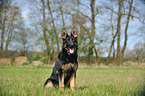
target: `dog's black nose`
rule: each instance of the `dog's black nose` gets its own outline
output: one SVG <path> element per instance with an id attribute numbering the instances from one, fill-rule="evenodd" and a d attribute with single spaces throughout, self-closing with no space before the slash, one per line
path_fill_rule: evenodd
<path id="1" fill-rule="evenodd" d="M 71 38 L 70 40 L 70 48 L 73 48 L 74 46 L 73 40 Z"/>
<path id="2" fill-rule="evenodd" d="M 73 42 L 71 45 L 70 43 L 70 48 L 73 48 L 74 46 Z"/>

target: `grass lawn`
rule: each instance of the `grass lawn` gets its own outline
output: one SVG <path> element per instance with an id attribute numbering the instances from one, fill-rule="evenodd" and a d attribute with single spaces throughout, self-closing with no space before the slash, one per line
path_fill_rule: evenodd
<path id="1" fill-rule="evenodd" d="M 60 89 L 50 88 L 48 89 L 43 87 L 43 85 L 45 81 L 50 75 L 52 71 L 52 67 L 46 67 L 48 68 L 40 67 L 41 68 L 33 67 L 2 67 L 1 65 L 0 70 L 0 96 L 50 96 L 81 96 L 131 96 L 145 96 L 145 68 L 79 68 L 77 72 L 76 85 L 75 91 L 72 92 L 71 89 L 67 88 L 66 87 L 64 91 L 58 90 Z"/>

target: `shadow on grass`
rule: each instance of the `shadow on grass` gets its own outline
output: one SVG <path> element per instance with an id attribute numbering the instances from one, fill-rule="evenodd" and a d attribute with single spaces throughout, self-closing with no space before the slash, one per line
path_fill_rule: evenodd
<path id="1" fill-rule="evenodd" d="M 84 90 L 90 88 L 87 86 L 83 86 L 79 87 L 75 87 L 75 90 Z M 52 90 L 59 91 L 61 89 L 52 87 L 50 88 L 45 88 L 45 86 L 43 90 L 51 89 Z M 66 89 L 70 89 L 71 91 L 71 88 L 69 87 L 64 87 L 64 91 Z"/>
<path id="2" fill-rule="evenodd" d="M 145 86 L 144 84 L 143 88 L 140 93 L 139 96 L 145 96 Z"/>
<path id="3" fill-rule="evenodd" d="M 78 90 L 82 90 L 90 88 L 87 86 L 82 86 L 81 87 L 77 87 L 74 89 Z"/>
<path id="4" fill-rule="evenodd" d="M 6 93 L 3 92 L 1 86 L 0 88 L 0 96 L 6 96 Z"/>

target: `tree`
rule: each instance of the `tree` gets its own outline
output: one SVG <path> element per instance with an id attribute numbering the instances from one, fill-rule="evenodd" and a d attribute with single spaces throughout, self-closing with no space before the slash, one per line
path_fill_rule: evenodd
<path id="1" fill-rule="evenodd" d="M 90 35 L 91 33 L 90 44 L 91 46 L 89 48 L 89 58 L 93 56 L 94 40 L 95 32 L 95 0 L 91 0 L 91 5 L 90 3 L 91 9 L 91 31 Z M 98 56 L 97 51 L 96 53 L 97 58 Z"/>
<path id="2" fill-rule="evenodd" d="M 140 64 L 145 62 L 145 42 L 138 42 L 133 46 L 135 47 L 131 50 L 130 51 L 130 52 L 124 55 L 128 56 L 125 58 L 135 58 L 136 61 L 137 59 L 139 66 Z"/>
<path id="3" fill-rule="evenodd" d="M 117 37 L 118 32 L 116 31 L 115 35 L 114 32 L 114 28 L 115 30 L 113 23 L 113 14 L 114 14 L 112 10 L 111 12 L 111 16 L 110 20 L 111 24 L 111 29 L 113 38 L 111 42 L 111 45 L 110 46 L 108 55 L 107 60 L 107 65 L 109 63 L 111 52 L 112 54 L 112 47 L 114 51 L 113 52 L 113 60 L 115 57 L 115 50 L 114 46 L 116 35 Z M 111 1 L 111 6 L 112 8 L 110 9 L 114 10 L 112 0 Z"/>
<path id="4" fill-rule="evenodd" d="M 6 57 L 8 56 L 7 51 L 8 53 L 9 45 L 11 44 L 13 37 L 15 37 L 14 31 L 18 29 L 18 26 L 19 28 L 21 24 L 19 23 L 22 21 L 21 14 L 19 7 L 15 6 L 12 6 L 10 1 L 8 0 L 4 1 L 2 0 L 1 5 L 0 3 L 1 7 L 0 10 L 1 10 L 0 12 L 1 18 L 2 23 L 1 21 L 0 25 L 1 23 L 1 50 L 2 54 L 1 52 L 2 56 L 1 54 L 2 57 Z"/>
<path id="5" fill-rule="evenodd" d="M 121 53 L 121 57 L 120 57 L 122 61 L 124 55 L 125 49 L 126 49 L 128 36 L 127 32 L 128 28 L 131 15 L 132 8 L 133 0 L 131 0 L 129 3 L 129 10 L 128 14 L 127 19 L 125 30 L 125 38 L 123 47 Z"/>
<path id="6" fill-rule="evenodd" d="M 49 42 L 47 38 L 46 29 L 46 24 L 45 13 L 45 9 L 46 5 L 45 4 L 45 0 L 41 0 L 42 4 L 42 6 L 43 14 L 42 12 L 43 18 L 43 27 L 42 25 L 43 29 L 43 35 L 45 43 L 47 48 L 47 52 L 48 56 L 50 55 L 50 51 L 49 48 L 50 50 L 49 46 Z"/>
<path id="7" fill-rule="evenodd" d="M 87 47 L 89 51 L 88 52 L 88 57 L 89 61 L 87 62 L 90 62 L 91 58 L 92 57 L 93 57 L 94 50 L 95 52 L 96 58 L 98 58 L 97 48 L 96 50 L 94 42 L 96 32 L 95 31 L 95 21 L 96 23 L 95 17 L 98 13 L 99 15 L 98 10 L 94 10 L 98 8 L 95 7 L 95 0 L 91 0 L 90 3 L 90 7 L 87 6 L 78 1 L 78 5 L 79 4 L 83 6 L 87 7 L 87 10 L 88 8 L 91 12 L 91 17 L 90 17 L 82 12 L 78 9 L 79 10 L 74 9 L 77 13 L 78 11 L 77 15 L 79 13 L 81 15 L 85 18 L 88 19 L 91 24 L 90 28 L 91 26 L 91 29 L 90 30 L 84 27 L 85 24 L 84 24 L 79 27 L 83 27 L 81 28 L 86 31 L 88 34 L 87 34 L 89 38 L 89 44 L 84 47 L 88 46 Z"/>
<path id="8" fill-rule="evenodd" d="M 57 52 L 59 52 L 59 42 L 57 33 L 54 21 L 53 15 L 51 9 L 49 0 L 47 0 L 47 6 L 50 13 L 51 19 L 51 21 L 53 25 L 53 30 L 55 34 L 55 36 L 57 47 Z"/>
<path id="9" fill-rule="evenodd" d="M 0 27 L 1 31 L 1 44 L 0 49 L 1 47 L 1 52 L 2 56 L 1 54 L 2 58 L 4 55 L 4 43 L 5 39 L 4 41 L 4 36 L 6 32 L 5 31 L 6 26 L 5 26 L 7 18 L 8 20 L 7 15 L 7 11 L 10 5 L 10 2 L 7 0 L 3 1 L 5 0 L 2 0 L 0 3 L 0 22 L 1 20 L 0 24 L 1 28 Z"/>
<path id="10" fill-rule="evenodd" d="M 110 10 L 112 10 L 110 11 L 118 15 L 117 27 L 117 31 L 116 32 L 113 36 L 112 42 L 111 43 L 109 52 L 108 56 L 108 60 L 109 60 L 112 49 L 112 47 L 115 41 L 116 36 L 117 38 L 117 55 L 116 59 L 117 61 L 117 65 L 118 65 L 122 64 L 124 53 L 127 45 L 127 41 L 128 35 L 127 33 L 130 20 L 130 17 L 133 17 L 131 18 L 135 17 L 135 16 L 131 14 L 131 12 L 133 8 L 132 9 L 133 0 L 129 1 L 131 0 L 119 0 L 118 3 L 118 12 L 115 12 L 116 11 L 112 8 L 114 7 L 110 8 L 107 6 L 106 8 Z M 121 28 L 123 29 L 123 27 L 121 26 L 125 21 L 121 21 L 122 19 L 126 20 L 126 25 L 124 24 L 125 25 L 124 32 L 124 37 L 123 35 L 124 39 L 124 42 L 123 47 L 121 50 L 120 45 L 121 39 L 120 38 L 121 34 L 123 34 L 121 31 L 122 31 Z M 128 13 L 125 11 L 128 10 Z M 112 19 L 112 15 L 111 16 L 111 21 Z M 114 27 L 115 26 L 111 27 L 114 28 Z"/>
<path id="11" fill-rule="evenodd" d="M 117 62 L 118 60 L 117 65 L 120 65 L 121 60 L 120 59 L 120 54 L 121 56 L 120 51 L 120 38 L 121 24 L 121 12 L 122 0 L 119 0 L 119 2 L 118 6 L 119 4 L 118 9 L 118 17 L 117 30 L 118 35 L 117 42 Z"/>
<path id="12" fill-rule="evenodd" d="M 7 16 L 11 19 L 8 20 L 8 26 L 6 30 L 7 35 L 6 36 L 5 38 L 8 38 L 4 41 L 6 41 L 5 54 L 6 58 L 7 56 L 8 48 L 12 39 L 13 33 L 15 32 L 13 32 L 16 27 L 18 27 L 15 22 L 16 22 L 20 19 L 18 19 L 20 15 L 21 16 L 20 12 L 19 7 L 10 7 L 9 10 L 6 11 L 9 11 L 9 16 Z"/>

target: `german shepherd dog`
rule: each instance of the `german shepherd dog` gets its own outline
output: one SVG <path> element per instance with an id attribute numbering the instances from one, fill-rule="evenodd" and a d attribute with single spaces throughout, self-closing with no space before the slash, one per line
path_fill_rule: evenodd
<path id="1" fill-rule="evenodd" d="M 60 90 L 64 90 L 64 86 L 70 87 L 72 90 L 72 92 L 75 88 L 75 84 L 76 72 L 78 68 L 77 53 L 78 46 L 77 37 L 77 33 L 75 28 L 72 28 L 71 35 L 68 35 L 65 29 L 63 27 L 62 32 L 62 38 L 63 42 L 62 46 L 62 50 L 59 54 L 58 56 L 58 60 L 56 61 L 54 66 L 53 69 L 51 76 L 47 79 L 44 85 L 46 88 L 50 87 L 54 87 L 58 88 L 58 86 Z"/>

